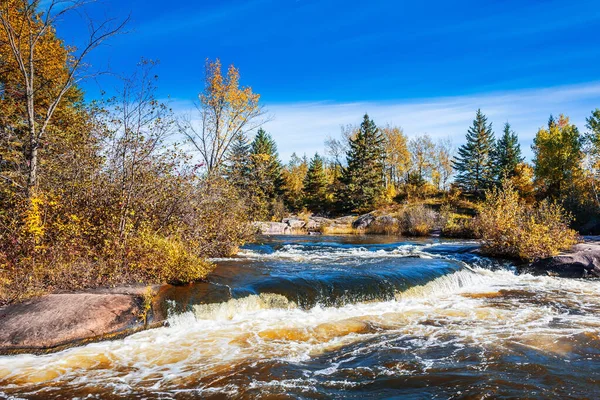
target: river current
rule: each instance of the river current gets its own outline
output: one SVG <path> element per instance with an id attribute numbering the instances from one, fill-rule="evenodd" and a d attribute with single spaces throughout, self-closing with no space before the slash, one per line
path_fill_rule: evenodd
<path id="1" fill-rule="evenodd" d="M 433 239 L 418 241 L 371 236 L 293 236 L 262 239 L 261 243 L 247 245 L 235 258 L 214 260 L 218 265 L 208 282 L 170 289 L 165 295 L 169 326 L 137 333 L 124 339 L 95 343 L 46 355 L 21 355 L 0 357 L 0 397 L 43 399 L 63 398 L 142 399 L 234 398 L 295 399 L 364 398 L 467 399 L 504 398 L 600 398 L 600 281 L 571 279 L 517 274 L 510 262 L 481 257 L 473 253 L 476 243 Z"/>

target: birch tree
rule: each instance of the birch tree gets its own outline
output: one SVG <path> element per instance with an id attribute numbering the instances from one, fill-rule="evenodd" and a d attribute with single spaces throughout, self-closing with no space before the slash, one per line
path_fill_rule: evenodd
<path id="1" fill-rule="evenodd" d="M 205 70 L 205 90 L 198 96 L 199 102 L 196 106 L 199 118 L 194 120 L 188 116 L 180 122 L 180 129 L 201 156 L 208 175 L 210 176 L 221 170 L 231 147 L 236 138 L 259 127 L 266 121 L 264 108 L 259 104 L 260 95 L 253 92 L 252 87 L 241 87 L 239 70 L 232 65 L 228 69 L 226 75 L 222 75 L 220 59 L 214 61 L 207 60 Z"/>
<path id="2" fill-rule="evenodd" d="M 0 7 L 0 45 L 7 50 L 3 52 L 4 63 L 8 64 L 8 69 L 19 72 L 13 76 L 12 88 L 21 92 L 23 103 L 19 109 L 23 109 L 28 141 L 25 151 L 26 168 L 26 182 L 22 187 L 26 190 L 27 197 L 31 197 L 37 186 L 39 178 L 40 155 L 39 151 L 57 110 L 67 95 L 80 82 L 91 75 L 89 66 L 85 61 L 89 54 L 108 39 L 122 31 L 128 19 L 120 22 L 110 19 L 99 22 L 87 19 L 88 31 L 84 45 L 79 48 L 63 46 L 61 41 L 55 37 L 55 24 L 67 15 L 74 13 L 85 15 L 83 7 L 91 2 L 86 0 L 52 0 L 44 2 L 40 0 L 2 0 Z"/>

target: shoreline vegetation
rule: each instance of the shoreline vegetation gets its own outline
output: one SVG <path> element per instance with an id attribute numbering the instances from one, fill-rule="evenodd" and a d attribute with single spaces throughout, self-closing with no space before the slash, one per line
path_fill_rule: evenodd
<path id="1" fill-rule="evenodd" d="M 487 254 L 529 261 L 547 258 L 571 247 L 581 234 L 600 233 L 599 173 L 600 163 L 600 109 L 591 112 L 584 134 L 565 116 L 552 117 L 536 133 L 531 164 L 523 158 L 517 134 L 507 122 L 498 138 L 483 111 L 477 110 L 471 127 L 465 127 L 465 142 L 456 149 L 449 140 L 435 140 L 427 134 L 407 136 L 399 126 L 379 125 L 366 113 L 359 124 L 343 125 L 340 136 L 325 138 L 326 154 L 293 155 L 286 164 L 279 159 L 276 141 L 262 126 L 270 119 L 258 93 L 241 83 L 240 71 L 232 65 L 224 69 L 219 60 L 206 60 L 204 86 L 199 88 L 196 112 L 180 116 L 157 97 L 158 62 L 142 58 L 134 74 L 119 77 L 119 87 L 90 102 L 78 83 L 103 71 L 91 72 L 86 62 L 88 53 L 123 30 L 127 22 L 110 20 L 92 24 L 87 47 L 67 46 L 54 24 L 67 13 L 84 14 L 87 1 L 74 1 L 65 9 L 22 0 L 7 0 L 0 7 L 0 56 L 3 66 L 0 83 L 0 307 L 47 294 L 135 284 L 180 284 L 204 280 L 215 267 L 208 259 L 233 255 L 240 246 L 252 240 L 256 229 L 250 221 L 281 221 L 291 215 L 307 216 L 288 220 L 289 224 L 312 223 L 321 233 L 338 234 L 358 231 L 422 237 L 438 230 L 442 236 L 480 238 Z"/>

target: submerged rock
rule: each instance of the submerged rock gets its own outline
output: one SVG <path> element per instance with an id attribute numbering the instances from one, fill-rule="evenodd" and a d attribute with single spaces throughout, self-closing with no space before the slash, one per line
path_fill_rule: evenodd
<path id="1" fill-rule="evenodd" d="M 576 244 L 569 253 L 559 255 L 536 261 L 528 266 L 527 270 L 535 274 L 547 274 L 545 275 L 573 278 L 600 278 L 600 244 L 594 243 Z"/>

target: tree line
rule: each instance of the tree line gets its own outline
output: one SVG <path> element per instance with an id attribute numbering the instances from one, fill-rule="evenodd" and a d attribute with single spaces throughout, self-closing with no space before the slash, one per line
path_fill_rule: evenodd
<path id="1" fill-rule="evenodd" d="M 187 282 L 203 278 L 214 268 L 207 258 L 232 254 L 253 234 L 250 220 L 278 220 L 290 213 L 308 212 L 326 216 L 368 212 L 380 207 L 434 197 L 460 196 L 478 199 L 488 190 L 509 179 L 525 202 L 546 199 L 561 203 L 582 222 L 598 217 L 598 171 L 600 164 L 600 110 L 592 112 L 583 134 L 562 115 L 536 132 L 533 165 L 524 162 L 516 133 L 506 124 L 498 141 L 485 115 L 480 110 L 456 154 L 449 140 L 434 140 L 426 134 L 408 138 L 398 126 L 379 126 L 366 114 L 359 126 L 343 126 L 341 137 L 325 140 L 326 152 L 311 157 L 294 155 L 285 164 L 280 161 L 275 140 L 262 128 L 268 117 L 257 92 L 241 84 L 239 71 L 232 65 L 224 69 L 219 60 L 206 60 L 205 77 L 194 112 L 181 117 L 157 98 L 156 61 L 142 60 L 132 75 L 119 77 L 119 88 L 92 102 L 86 102 L 79 82 L 97 74 L 85 62 L 87 54 L 121 31 L 126 22 L 90 21 L 89 40 L 82 49 L 66 45 L 53 28 L 56 21 L 68 13 L 83 15 L 87 1 L 47 1 L 7 0 L 0 7 L 0 304 L 50 290 L 65 290 L 129 282 Z"/>

